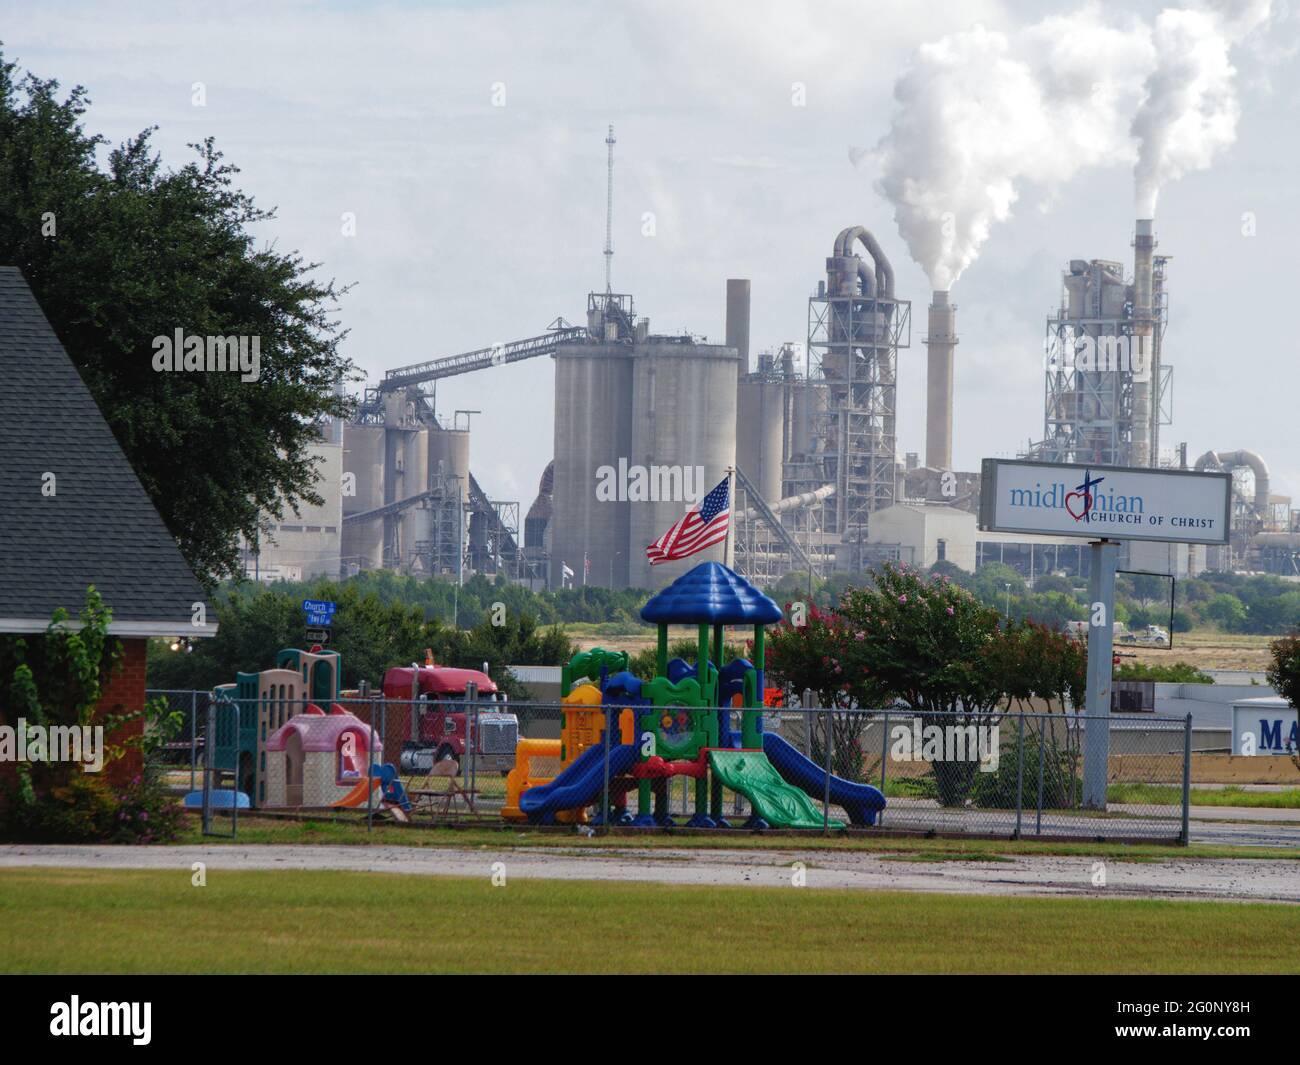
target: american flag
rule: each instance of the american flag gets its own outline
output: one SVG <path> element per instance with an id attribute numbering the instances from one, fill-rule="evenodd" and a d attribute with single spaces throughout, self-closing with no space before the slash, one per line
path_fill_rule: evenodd
<path id="1" fill-rule="evenodd" d="M 690 511 L 660 538 L 645 550 L 651 565 L 683 558 L 705 549 L 725 539 L 729 528 L 728 478 L 724 478 L 704 499 L 700 505 Z"/>

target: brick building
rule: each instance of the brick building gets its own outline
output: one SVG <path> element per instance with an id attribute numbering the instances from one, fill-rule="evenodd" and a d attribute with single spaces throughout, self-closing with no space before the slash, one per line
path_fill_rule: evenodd
<path id="1" fill-rule="evenodd" d="M 141 710 L 145 699 L 145 661 L 149 636 L 213 636 L 218 624 L 201 587 L 141 485 L 104 418 L 17 267 L 0 267 L 0 636 L 44 633 L 56 608 L 63 607 L 74 620 L 82 612 L 88 587 L 94 585 L 113 614 L 109 632 L 122 642 L 122 668 L 105 684 L 100 703 L 101 713 Z M 9 678 L 0 678 L 0 721 L 11 723 L 4 702 Z M 128 760 L 113 767 L 113 775 L 127 775 L 139 768 Z"/>

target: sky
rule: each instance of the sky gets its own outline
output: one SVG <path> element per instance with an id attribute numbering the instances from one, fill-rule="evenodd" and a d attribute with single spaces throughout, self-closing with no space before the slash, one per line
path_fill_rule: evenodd
<path id="1" fill-rule="evenodd" d="M 877 189 L 872 155 L 899 112 L 895 90 L 924 45 L 978 28 L 1008 35 L 1050 16 L 1106 12 L 1080 3 L 915 0 L 528 2 L 221 3 L 0 0 L 0 38 L 6 58 L 39 75 L 90 90 L 87 128 L 117 144 L 149 125 L 165 164 L 188 162 L 189 144 L 212 134 L 247 192 L 277 215 L 257 236 L 320 264 L 320 274 L 351 286 L 337 313 L 349 332 L 342 349 L 374 383 L 386 369 L 541 333 L 558 316 L 582 322 L 588 290 L 603 290 L 606 126 L 616 127 L 613 290 L 632 293 L 654 332 L 692 332 L 722 342 L 726 278 L 752 279 L 752 353 L 807 338 L 807 305 L 840 229 L 861 224 L 874 232 L 895 267 L 897 296 L 913 301 L 911 347 L 899 354 L 898 450 L 924 452 L 924 325 L 931 284 L 901 238 L 891 205 Z M 1292 309 L 1300 231 L 1296 176 L 1300 171 L 1300 75 L 1293 55 L 1300 22 L 1281 5 L 1251 47 L 1235 51 L 1236 134 L 1209 164 L 1163 186 L 1156 221 L 1159 254 L 1171 255 L 1165 361 L 1174 366 L 1172 425 L 1161 430 L 1165 448 L 1185 441 L 1193 458 L 1208 450 L 1256 450 L 1270 466 L 1275 491 L 1300 497 L 1299 351 L 1284 317 Z M 959 336 L 955 376 L 954 465 L 969 471 L 984 457 L 1014 455 L 1043 434 L 1043 319 L 1059 304 L 1061 271 L 1072 258 L 1130 260 L 1134 210 L 1132 160 L 1117 156 L 1047 188 L 1028 180 L 952 288 Z M 440 382 L 438 414 L 474 409 L 470 465 L 492 498 L 530 502 L 552 452 L 554 363 L 542 358 Z M 1156 19 L 1161 5 L 1137 2 L 1114 17 L 1118 28 Z M 984 135 L 979 107 L 970 108 L 973 144 Z"/>

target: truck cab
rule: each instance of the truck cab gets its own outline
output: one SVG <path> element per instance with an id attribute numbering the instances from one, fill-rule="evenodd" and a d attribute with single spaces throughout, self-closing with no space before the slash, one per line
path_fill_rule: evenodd
<path id="1" fill-rule="evenodd" d="M 484 671 L 437 666 L 393 667 L 385 673 L 382 690 L 389 704 L 386 712 L 390 736 L 395 722 L 402 738 L 401 761 L 404 772 L 429 772 L 435 763 L 450 759 L 458 764 L 472 743 L 477 766 L 488 771 L 508 771 L 513 764 L 518 731 L 518 718 L 507 710 L 506 696 Z M 472 708 L 467 694 L 472 684 L 476 692 Z"/>

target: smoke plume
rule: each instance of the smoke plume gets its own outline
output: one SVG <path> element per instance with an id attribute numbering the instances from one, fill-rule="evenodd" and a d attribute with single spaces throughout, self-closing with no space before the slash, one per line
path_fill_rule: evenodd
<path id="1" fill-rule="evenodd" d="M 1271 0 L 1223 0 L 1199 7 L 1163 10 L 1156 19 L 1153 39 L 1156 59 L 1146 79 L 1144 97 L 1132 121 L 1132 134 L 1138 145 L 1135 179 L 1137 217 L 1153 218 L 1160 187 L 1192 170 L 1208 168 L 1217 154 L 1234 142 L 1240 109 L 1236 88 L 1236 72 L 1230 60 L 1229 50 L 1268 20 Z"/>
<path id="2" fill-rule="evenodd" d="M 927 273 L 934 289 L 948 289 L 978 256 L 994 225 L 1006 219 L 1025 188 L 1032 188 L 1048 202 L 1073 177 L 1087 168 L 1135 164 L 1140 202 L 1154 203 L 1160 184 L 1208 164 L 1234 137 L 1239 109 L 1228 49 L 1267 20 L 1271 0 L 1221 0 L 1212 6 L 1164 10 L 1153 26 L 1134 17 L 1116 21 L 1095 5 L 1006 33 L 976 26 L 922 46 L 894 88 L 896 110 L 889 130 L 870 154 L 878 173 L 876 188 L 893 205 L 896 222 L 913 258 Z"/>

